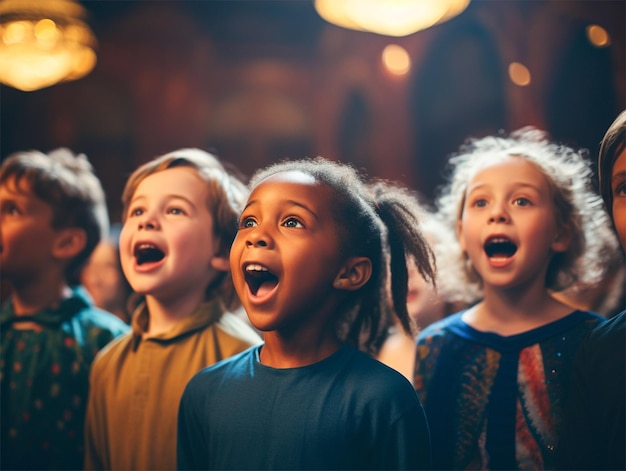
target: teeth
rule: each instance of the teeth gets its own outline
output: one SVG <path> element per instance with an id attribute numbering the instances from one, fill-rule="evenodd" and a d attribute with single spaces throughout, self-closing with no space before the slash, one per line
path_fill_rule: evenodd
<path id="1" fill-rule="evenodd" d="M 253 272 L 257 271 L 261 272 L 265 272 L 269 271 L 267 268 L 262 266 L 258 264 L 251 264 L 245 267 L 247 272 Z"/>
<path id="2" fill-rule="evenodd" d="M 137 250 L 141 250 L 154 248 L 157 247 L 153 244 L 145 243 L 140 243 L 142 244 L 138 244 L 136 247 Z"/>
<path id="3" fill-rule="evenodd" d="M 510 241 L 506 238 L 502 237 L 495 237 L 497 238 L 492 238 L 488 240 L 488 243 L 506 243 Z"/>

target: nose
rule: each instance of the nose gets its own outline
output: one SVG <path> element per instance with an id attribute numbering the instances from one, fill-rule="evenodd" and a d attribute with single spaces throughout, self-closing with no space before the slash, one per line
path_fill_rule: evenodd
<path id="1" fill-rule="evenodd" d="M 138 230 L 155 230 L 158 228 L 158 224 L 157 220 L 153 216 L 146 212 L 139 217 L 138 224 Z"/>
<path id="2" fill-rule="evenodd" d="M 509 217 L 508 213 L 506 209 L 502 203 L 498 203 L 493 205 L 489 214 L 489 223 L 506 223 L 509 221 Z"/>
<path id="3" fill-rule="evenodd" d="M 265 248 L 270 246 L 270 239 L 268 235 L 263 231 L 261 231 L 258 227 L 254 230 L 249 232 L 246 237 L 245 243 L 247 248 L 257 247 L 261 247 Z"/>

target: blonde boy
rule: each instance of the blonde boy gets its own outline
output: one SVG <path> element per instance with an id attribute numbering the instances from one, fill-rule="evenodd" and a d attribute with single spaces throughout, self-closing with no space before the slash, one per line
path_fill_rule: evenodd
<path id="1" fill-rule="evenodd" d="M 141 166 L 130 176 L 123 194 L 124 217 L 120 240 L 120 254 L 123 271 L 134 290 L 146 298 L 133 313 L 132 332 L 112 344 L 95 361 L 91 375 L 91 385 L 86 426 L 86 469 L 145 470 L 176 470 L 176 432 L 179 401 L 186 383 L 200 369 L 261 342 L 255 331 L 232 311 L 240 307 L 232 284 L 229 268 L 229 250 L 237 229 L 237 219 L 247 195 L 244 184 L 229 174 L 215 157 L 198 149 L 182 149 L 157 158 Z"/>

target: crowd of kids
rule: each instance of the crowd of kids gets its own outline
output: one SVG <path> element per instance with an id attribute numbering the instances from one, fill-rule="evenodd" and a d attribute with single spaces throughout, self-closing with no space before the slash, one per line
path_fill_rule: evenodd
<path id="1" fill-rule="evenodd" d="M 626 110 L 616 118 L 600 144 L 598 166 L 600 195 L 596 194 L 591 163 L 585 152 L 555 142 L 534 127 L 468 140 L 449 161 L 447 178 L 432 209 L 401 184 L 370 178 L 349 164 L 320 157 L 281 161 L 256 171 L 248 182 L 212 154 L 187 147 L 160 156 L 138 167 L 125 182 L 121 228 L 111 239 L 104 192 L 87 158 L 67 150 L 18 152 L 4 159 L 0 168 L 0 274 L 8 289 L 0 313 L 0 469 L 174 470 L 311 469 L 625 469 L 626 310 L 613 316 L 624 290 L 606 289 L 608 276 L 622 276 L 626 235 Z M 607 306 L 607 314 L 588 306 Z"/>

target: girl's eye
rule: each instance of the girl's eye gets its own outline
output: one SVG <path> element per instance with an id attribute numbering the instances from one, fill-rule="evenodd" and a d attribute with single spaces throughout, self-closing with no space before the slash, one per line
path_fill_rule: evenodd
<path id="1" fill-rule="evenodd" d="M 514 204 L 518 206 L 528 206 L 532 203 L 527 198 L 523 197 L 519 197 L 514 200 Z"/>
<path id="2" fill-rule="evenodd" d="M 2 213 L 12 215 L 17 215 L 21 214 L 20 210 L 19 209 L 15 204 L 8 202 L 7 203 L 2 205 Z"/>
<path id="3" fill-rule="evenodd" d="M 480 198 L 478 199 L 477 199 L 472 202 L 472 206 L 481 208 L 487 206 L 487 200 L 485 199 Z"/>
<path id="4" fill-rule="evenodd" d="M 618 197 L 622 196 L 626 196 L 626 182 L 621 184 L 620 184 L 615 188 L 614 192 L 614 196 Z"/>
<path id="5" fill-rule="evenodd" d="M 302 228 L 304 227 L 302 223 L 296 219 L 292 217 L 286 219 L 283 224 L 285 227 L 294 228 Z"/>
<path id="6" fill-rule="evenodd" d="M 247 217 L 241 219 L 240 226 L 242 228 L 248 228 L 256 226 L 256 223 L 253 218 Z"/>

